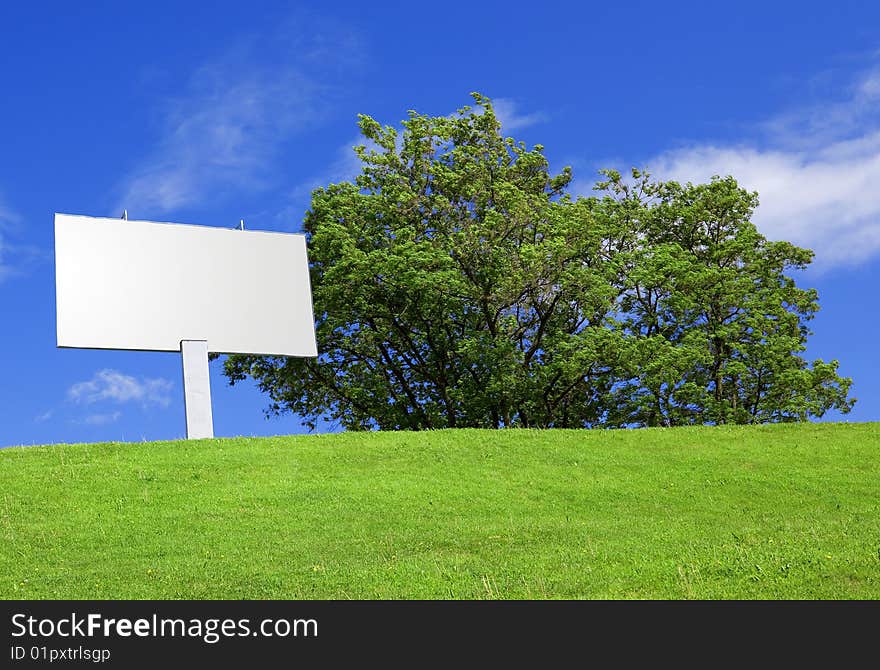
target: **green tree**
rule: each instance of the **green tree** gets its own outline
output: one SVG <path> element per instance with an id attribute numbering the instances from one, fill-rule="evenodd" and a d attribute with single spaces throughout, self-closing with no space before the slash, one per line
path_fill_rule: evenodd
<path id="1" fill-rule="evenodd" d="M 294 411 L 313 426 L 322 418 L 350 429 L 419 429 L 472 426 L 576 427 L 800 420 L 834 408 L 849 411 L 848 380 L 836 376 L 837 362 L 808 365 L 799 356 L 808 333 L 804 325 L 817 309 L 815 292 L 798 289 L 784 270 L 807 265 L 812 253 L 783 242 L 767 242 L 748 220 L 757 200 L 729 178 L 698 186 L 655 182 L 635 170 L 631 184 L 609 170 L 598 197 L 572 199 L 566 192 L 572 171 L 552 175 L 540 144 L 530 148 L 503 135 L 489 99 L 474 93 L 476 108 L 465 107 L 452 117 L 429 117 L 411 111 L 401 133 L 362 115 L 358 124 L 368 144 L 355 148 L 364 168 L 355 181 L 317 189 L 305 218 L 319 353 L 317 360 L 231 355 L 224 368 L 232 383 L 251 376 L 272 399 L 271 411 Z"/>
<path id="2" fill-rule="evenodd" d="M 708 184 L 651 183 L 648 175 L 633 170 L 633 183 L 627 185 L 616 172 L 606 171 L 607 180 L 598 185 L 607 195 L 602 204 L 607 218 L 619 220 L 631 242 L 618 257 L 624 267 L 615 328 L 624 333 L 627 344 L 620 371 L 621 380 L 611 404 L 615 424 L 676 425 L 699 423 L 753 423 L 805 420 L 834 408 L 847 414 L 855 402 L 847 396 L 852 380 L 837 376 L 838 361 L 809 363 L 800 356 L 810 332 L 806 325 L 819 309 L 817 292 L 798 288 L 786 270 L 806 268 L 814 254 L 784 241 L 772 242 L 759 233 L 750 219 L 758 202 L 757 194 L 742 190 L 732 177 L 714 179 Z"/>

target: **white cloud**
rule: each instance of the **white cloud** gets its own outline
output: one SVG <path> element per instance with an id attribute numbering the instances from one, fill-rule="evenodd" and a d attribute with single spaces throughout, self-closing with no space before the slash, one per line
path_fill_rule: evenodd
<path id="1" fill-rule="evenodd" d="M 120 403 L 135 402 L 144 407 L 153 406 L 167 407 L 171 401 L 170 394 L 173 384 L 168 380 L 161 378 L 138 378 L 110 369 L 104 369 L 97 372 L 91 380 L 76 383 L 69 388 L 67 393 L 68 399 L 76 403 L 89 404 L 105 400 Z"/>
<path id="2" fill-rule="evenodd" d="M 326 117 L 335 91 L 333 82 L 345 70 L 355 66 L 357 46 L 353 38 L 344 35 L 335 41 L 335 50 L 327 50 L 326 45 L 334 42 L 334 30 L 315 31 L 303 38 L 302 26 L 296 39 L 286 29 L 259 43 L 243 41 L 231 49 L 232 57 L 200 67 L 192 76 L 186 94 L 167 103 L 160 139 L 155 150 L 121 183 L 118 210 L 127 209 L 133 218 L 159 215 L 229 193 L 259 191 L 273 184 L 276 160 L 286 141 Z"/>
<path id="3" fill-rule="evenodd" d="M 353 181 L 361 171 L 362 163 L 354 150 L 355 146 L 363 145 L 372 146 L 372 142 L 361 135 L 357 135 L 336 150 L 333 162 L 320 174 L 296 186 L 291 193 L 294 204 L 285 211 L 285 215 L 291 214 L 294 207 L 301 212 L 300 202 L 308 202 L 311 192 L 316 188 L 333 184 Z"/>
<path id="4" fill-rule="evenodd" d="M 35 264 L 46 260 L 49 256 L 48 252 L 35 246 L 18 242 L 10 242 L 21 236 L 23 217 L 7 204 L 0 192 L 0 282 L 13 275 L 20 275 L 24 273 Z"/>
<path id="5" fill-rule="evenodd" d="M 54 410 L 50 409 L 33 418 L 36 423 L 41 423 L 51 419 L 54 414 Z"/>
<path id="6" fill-rule="evenodd" d="M 126 182 L 118 209 L 127 208 L 138 216 L 164 213 L 193 204 L 215 192 L 223 192 L 229 189 L 257 189 L 265 185 L 278 141 L 315 118 L 317 111 L 311 107 L 312 87 L 294 72 L 286 72 L 276 78 L 263 74 L 236 76 L 211 68 L 205 68 L 196 75 L 193 94 L 187 99 L 179 101 L 168 114 L 166 130 L 157 150 Z"/>
<path id="7" fill-rule="evenodd" d="M 847 99 L 830 102 L 824 107 L 813 106 L 781 115 L 761 126 L 766 138 L 760 147 L 756 142 L 735 145 L 713 143 L 699 144 L 663 153 L 646 162 L 647 167 L 657 178 L 696 182 L 708 180 L 712 175 L 733 175 L 743 187 L 759 192 L 760 204 L 753 219 L 761 231 L 771 239 L 784 239 L 816 251 L 816 264 L 819 269 L 864 262 L 880 253 L 880 152 L 880 72 L 879 68 L 865 74 L 850 89 Z"/>
<path id="8" fill-rule="evenodd" d="M 5 243 L 2 233 L 0 233 L 0 282 L 7 277 L 11 271 L 7 261 L 8 249 Z"/>
<path id="9" fill-rule="evenodd" d="M 20 216 L 8 206 L 4 199 L 0 195 L 0 229 L 6 228 L 12 225 L 17 225 L 20 221 Z"/>
<path id="10" fill-rule="evenodd" d="M 105 425 L 117 421 L 121 416 L 121 411 L 114 411 L 116 412 L 90 414 L 83 418 L 80 423 L 96 426 Z"/>
<path id="11" fill-rule="evenodd" d="M 8 259 L 11 249 L 6 239 L 5 234 L 9 228 L 18 224 L 20 220 L 19 215 L 9 207 L 0 194 L 0 282 L 12 272 L 12 268 Z"/>
<path id="12" fill-rule="evenodd" d="M 518 105 L 514 100 L 507 98 L 498 98 L 492 100 L 492 105 L 496 116 L 502 127 L 503 131 L 510 132 L 544 122 L 548 119 L 545 114 L 541 112 L 535 112 L 528 114 L 523 114 L 519 112 Z"/>
<path id="13" fill-rule="evenodd" d="M 830 96 L 819 104 L 808 104 L 782 113 L 761 124 L 761 128 L 776 145 L 797 149 L 820 149 L 830 143 L 846 139 L 858 138 L 878 128 L 878 112 L 880 108 L 880 66 L 864 72 L 848 85 L 837 84 L 834 97 Z M 836 82 L 841 78 L 836 77 L 832 79 Z"/>

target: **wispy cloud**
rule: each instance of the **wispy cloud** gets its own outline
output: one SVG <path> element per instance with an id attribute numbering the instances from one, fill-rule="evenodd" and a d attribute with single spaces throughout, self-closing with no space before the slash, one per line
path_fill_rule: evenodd
<path id="1" fill-rule="evenodd" d="M 797 108 L 788 110 L 764 122 L 760 127 L 776 144 L 795 149 L 821 148 L 830 143 L 849 138 L 857 138 L 878 127 L 878 112 L 880 108 L 880 66 L 864 71 L 849 82 L 837 85 L 834 91 L 828 91 L 825 85 L 826 98 L 819 103 L 807 104 Z M 840 77 L 834 77 L 827 72 L 828 81 L 838 81 Z"/>
<path id="2" fill-rule="evenodd" d="M 161 378 L 137 378 L 112 369 L 104 369 L 97 372 L 91 380 L 76 383 L 69 388 L 67 394 L 68 400 L 86 405 L 101 401 L 110 401 L 118 403 L 136 402 L 143 407 L 154 406 L 167 407 L 171 401 L 170 394 L 173 384 L 169 380 Z"/>
<path id="3" fill-rule="evenodd" d="M 105 425 L 116 422 L 121 417 L 122 413 L 118 410 L 113 412 L 105 413 L 96 413 L 87 415 L 80 421 L 78 423 L 95 426 Z"/>
<path id="4" fill-rule="evenodd" d="M 9 259 L 11 250 L 7 240 L 6 234 L 11 227 L 19 224 L 20 220 L 20 216 L 8 205 L 0 193 L 0 282 L 12 272 L 11 260 Z"/>
<path id="5" fill-rule="evenodd" d="M 20 223 L 21 219 L 20 215 L 11 208 L 6 202 L 0 193 L 0 229 L 6 228 L 12 225 L 17 225 Z"/>
<path id="6" fill-rule="evenodd" d="M 304 22 L 293 26 L 289 25 L 264 40 L 245 39 L 230 49 L 231 56 L 203 66 L 193 73 L 185 93 L 165 105 L 161 134 L 155 150 L 122 181 L 117 209 L 127 208 L 135 217 L 160 215 L 222 194 L 259 191 L 274 183 L 274 170 L 279 153 L 289 139 L 329 117 L 340 74 L 356 66 L 359 47 L 353 35 L 330 26 L 317 31 L 312 23 Z"/>
<path id="7" fill-rule="evenodd" d="M 334 183 L 353 181 L 361 171 L 363 165 L 354 150 L 355 146 L 364 145 L 368 146 L 372 143 L 361 135 L 357 135 L 347 142 L 343 144 L 336 150 L 334 160 L 319 174 L 298 185 L 292 190 L 291 195 L 296 207 L 301 211 L 300 203 L 307 202 L 312 191 L 316 188 Z"/>
<path id="8" fill-rule="evenodd" d="M 12 276 L 24 274 L 36 264 L 46 260 L 50 255 L 48 251 L 29 244 L 24 244 L 20 241 L 24 218 L 17 211 L 10 206 L 0 192 L 0 282 Z"/>
<path id="9" fill-rule="evenodd" d="M 34 421 L 38 423 L 42 423 L 52 418 L 54 414 L 54 409 L 50 409 L 34 417 Z"/>
<path id="10" fill-rule="evenodd" d="M 646 162 L 647 167 L 656 177 L 684 181 L 704 181 L 715 175 L 732 175 L 745 187 L 759 192 L 760 204 L 753 220 L 770 239 L 785 239 L 817 251 L 816 264 L 820 269 L 862 262 L 880 254 L 880 138 L 880 71 L 879 67 L 866 72 L 848 87 L 840 98 L 821 106 L 812 105 L 779 115 L 757 128 L 755 140 L 734 145 L 723 143 L 701 143 L 663 153 Z"/>
<path id="11" fill-rule="evenodd" d="M 547 121 L 547 115 L 542 112 L 522 113 L 519 109 L 519 104 L 511 98 L 498 98 L 491 101 L 497 118 L 500 123 L 504 132 L 511 132 Z"/>

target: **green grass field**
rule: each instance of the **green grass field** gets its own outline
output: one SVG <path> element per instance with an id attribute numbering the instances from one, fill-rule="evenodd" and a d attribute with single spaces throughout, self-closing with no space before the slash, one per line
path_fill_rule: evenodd
<path id="1" fill-rule="evenodd" d="M 90 444 L 0 449 L 0 597 L 7 599 L 364 598 L 880 598 L 880 423 L 600 431 L 454 430 L 419 433 L 346 434 L 179 442 Z"/>

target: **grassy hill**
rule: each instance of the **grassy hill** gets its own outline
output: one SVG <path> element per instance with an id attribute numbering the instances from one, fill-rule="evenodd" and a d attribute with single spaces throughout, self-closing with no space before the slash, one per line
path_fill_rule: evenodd
<path id="1" fill-rule="evenodd" d="M 880 424 L 807 424 L 803 425 L 604 431 L 454 430 L 420 433 L 345 434 L 179 442 L 90 444 L 0 449 L 0 598 L 880 598 Z"/>

